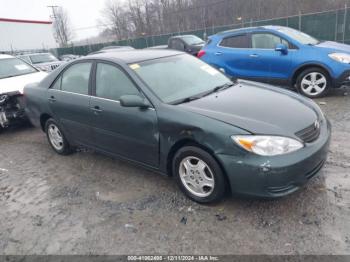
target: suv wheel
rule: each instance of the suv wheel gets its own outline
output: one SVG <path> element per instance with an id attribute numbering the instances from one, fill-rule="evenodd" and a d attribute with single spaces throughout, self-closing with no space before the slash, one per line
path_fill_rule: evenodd
<path id="1" fill-rule="evenodd" d="M 61 155 L 67 155 L 73 152 L 61 129 L 57 123 L 56 121 L 51 118 L 46 122 L 45 127 L 45 131 L 49 142 L 51 146 L 54 150 L 57 153 Z"/>
<path id="2" fill-rule="evenodd" d="M 226 179 L 217 161 L 207 152 L 197 147 L 188 146 L 182 148 L 175 154 L 173 162 L 173 173 L 180 188 L 190 199 L 200 203 L 209 203 L 221 200 L 225 194 L 227 185 Z"/>
<path id="3" fill-rule="evenodd" d="M 297 88 L 300 93 L 310 98 L 317 98 L 325 96 L 328 92 L 330 88 L 331 82 L 328 73 L 323 70 L 319 68 L 310 68 L 305 70 L 298 76 L 297 81 Z"/>

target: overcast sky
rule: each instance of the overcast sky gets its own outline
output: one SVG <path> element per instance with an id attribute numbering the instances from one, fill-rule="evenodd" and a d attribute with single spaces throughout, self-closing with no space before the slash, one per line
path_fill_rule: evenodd
<path id="1" fill-rule="evenodd" d="M 104 6 L 105 0 L 91 0 L 93 1 L 85 0 L 0 0 L 0 18 L 24 19 L 31 20 L 43 20 L 45 21 L 50 20 L 51 10 L 46 6 L 51 5 L 63 6 L 68 11 L 72 26 L 72 27 L 76 29 L 96 26 L 101 15 L 101 11 Z M 81 30 L 74 30 L 75 40 L 83 39 L 91 36 L 95 36 L 100 30 L 96 28 Z M 124 0 L 117 0 L 122 1 Z"/>

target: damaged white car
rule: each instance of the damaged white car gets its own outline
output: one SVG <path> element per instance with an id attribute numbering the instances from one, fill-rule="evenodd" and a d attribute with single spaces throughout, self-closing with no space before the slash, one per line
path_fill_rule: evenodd
<path id="1" fill-rule="evenodd" d="M 47 74 L 47 73 L 39 71 L 39 70 L 19 59 L 9 55 L 4 55 L 0 54 L 0 131 L 5 128 L 11 125 L 27 120 L 24 110 L 23 101 L 23 90 L 25 85 L 41 81 Z"/>

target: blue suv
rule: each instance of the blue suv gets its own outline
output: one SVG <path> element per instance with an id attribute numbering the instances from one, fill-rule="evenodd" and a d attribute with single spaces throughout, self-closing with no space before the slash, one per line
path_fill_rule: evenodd
<path id="1" fill-rule="evenodd" d="M 298 91 L 304 95 L 311 98 L 321 97 L 327 94 L 330 88 L 335 88 L 350 84 L 350 46 L 348 45 L 328 41 L 322 42 L 306 34 L 291 28 L 278 26 L 265 26 L 261 27 L 246 28 L 222 32 L 210 37 L 208 42 L 204 48 L 198 53 L 198 57 L 229 75 L 234 77 L 279 85 L 289 85 L 297 88 Z"/>

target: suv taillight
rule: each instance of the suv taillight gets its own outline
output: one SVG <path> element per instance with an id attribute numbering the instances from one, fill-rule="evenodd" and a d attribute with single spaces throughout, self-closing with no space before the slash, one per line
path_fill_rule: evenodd
<path id="1" fill-rule="evenodd" d="M 204 50 L 200 50 L 197 55 L 198 59 L 199 58 L 203 57 L 206 53 Z"/>

